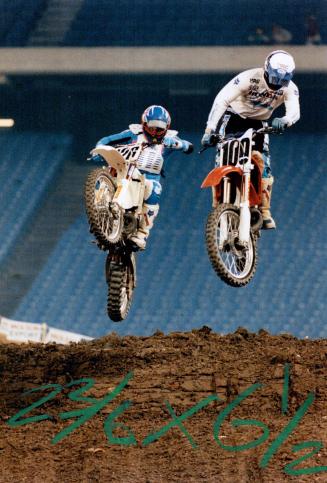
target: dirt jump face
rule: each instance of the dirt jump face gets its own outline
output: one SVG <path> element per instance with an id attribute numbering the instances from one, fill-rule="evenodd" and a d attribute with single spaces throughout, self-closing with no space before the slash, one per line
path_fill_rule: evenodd
<path id="1" fill-rule="evenodd" d="M 150 337 L 119 337 L 113 334 L 97 340 L 67 346 L 52 344 L 25 344 L 21 346 L 3 343 L 0 347 L 0 430 L 1 482 L 27 481 L 40 482 L 145 482 L 250 482 L 327 481 L 327 397 L 326 340 L 299 340 L 289 335 L 273 336 L 262 330 L 256 335 L 239 328 L 233 335 L 221 336 L 205 328 L 187 333 L 156 334 Z"/>

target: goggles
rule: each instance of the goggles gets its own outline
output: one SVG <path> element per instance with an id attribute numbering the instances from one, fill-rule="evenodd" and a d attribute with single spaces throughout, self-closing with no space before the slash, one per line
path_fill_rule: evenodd
<path id="1" fill-rule="evenodd" d="M 276 69 L 268 68 L 268 79 L 270 84 L 278 86 L 288 86 L 288 85 L 291 80 L 293 76 L 293 72 L 287 72 L 282 69 Z"/>
<path id="2" fill-rule="evenodd" d="M 164 135 L 167 131 L 167 128 L 165 128 L 149 126 L 146 124 L 145 123 L 144 127 L 147 132 L 153 137 L 160 137 Z"/>

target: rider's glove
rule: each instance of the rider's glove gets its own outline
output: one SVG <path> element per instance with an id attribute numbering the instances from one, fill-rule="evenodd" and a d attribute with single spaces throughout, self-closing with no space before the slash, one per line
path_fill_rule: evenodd
<path id="1" fill-rule="evenodd" d="M 97 154 L 94 155 L 87 159 L 95 163 L 103 163 L 104 161 L 103 157 L 101 155 Z"/>
<path id="2" fill-rule="evenodd" d="M 211 146 L 211 137 L 213 133 L 211 130 L 209 131 L 206 130 L 202 138 L 201 143 L 203 147 L 207 147 Z"/>
<path id="3" fill-rule="evenodd" d="M 178 147 L 178 143 L 176 139 L 172 137 L 165 137 L 163 141 L 163 145 L 167 148 L 176 148 Z"/>
<path id="4" fill-rule="evenodd" d="M 193 144 L 185 140 L 183 140 L 182 143 L 182 148 L 184 153 L 189 154 L 193 152 L 194 148 Z"/>
<path id="5" fill-rule="evenodd" d="M 283 133 L 286 128 L 288 124 L 283 118 L 274 118 L 272 122 L 272 127 L 278 131 L 278 132 Z"/>
<path id="6" fill-rule="evenodd" d="M 87 159 L 87 161 L 90 161 L 94 163 L 106 163 L 105 159 L 99 154 L 92 154 L 92 150 L 90 154 L 90 155 Z"/>
<path id="7" fill-rule="evenodd" d="M 188 154 L 192 153 L 194 148 L 192 143 L 188 142 L 189 141 L 178 139 L 180 138 L 166 137 L 168 138 L 164 138 L 163 145 L 167 148 L 182 150 L 187 154 Z"/>

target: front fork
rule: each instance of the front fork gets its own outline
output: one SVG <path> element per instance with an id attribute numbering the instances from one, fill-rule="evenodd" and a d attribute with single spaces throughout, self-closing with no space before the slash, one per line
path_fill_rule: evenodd
<path id="1" fill-rule="evenodd" d="M 242 185 L 240 201 L 240 216 L 239 231 L 238 236 L 240 244 L 246 246 L 249 242 L 250 235 L 250 231 L 251 215 L 249 205 L 250 176 L 250 173 L 244 173 L 242 181 Z M 219 245 L 219 249 L 223 249 L 224 245 L 228 238 L 228 219 L 227 214 L 222 213 L 220 221 Z M 231 180 L 227 177 L 223 177 L 223 203 L 230 203 L 231 185 Z"/>
<path id="2" fill-rule="evenodd" d="M 220 224 L 219 245 L 219 249 L 222 250 L 224 246 L 224 243 L 227 241 L 228 237 L 228 223 L 227 214 L 222 213 L 224 214 L 221 215 Z M 223 203 L 228 204 L 226 203 L 230 203 L 231 183 L 230 179 L 228 177 L 224 177 L 223 180 Z"/>
<path id="3" fill-rule="evenodd" d="M 250 231 L 251 217 L 249 205 L 250 178 L 250 173 L 243 173 L 240 207 L 240 212 L 239 235 L 239 239 L 240 243 L 246 246 L 249 242 L 250 236 Z"/>

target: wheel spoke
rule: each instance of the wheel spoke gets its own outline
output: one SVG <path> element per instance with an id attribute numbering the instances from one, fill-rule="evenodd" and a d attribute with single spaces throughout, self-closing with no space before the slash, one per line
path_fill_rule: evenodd
<path id="1" fill-rule="evenodd" d="M 245 248 L 239 239 L 239 209 L 233 204 L 222 203 L 209 214 L 206 227 L 206 242 L 209 258 L 214 269 L 219 277 L 227 284 L 236 287 L 244 286 L 250 281 L 256 270 L 257 258 L 256 237 L 250 232 L 249 242 Z"/>
<path id="2" fill-rule="evenodd" d="M 99 226 L 106 239 L 110 242 L 118 236 L 121 228 L 122 220 L 122 213 L 118 211 L 118 216 L 114 217 L 111 209 L 111 205 L 115 190 L 113 185 L 106 176 L 100 175 L 95 186 L 94 204 L 98 215 Z"/>
<path id="3" fill-rule="evenodd" d="M 238 248 L 234 247 L 238 240 L 238 236 L 239 216 L 236 212 L 229 210 L 222 213 L 221 218 L 224 216 L 226 220 L 224 231 L 227 229 L 227 233 L 222 236 L 222 227 L 220 226 L 221 220 L 219 220 L 217 228 L 217 238 L 218 244 L 221 239 L 224 239 L 224 246 L 220 248 L 220 244 L 218 247 L 219 256 L 225 267 L 232 276 L 238 278 L 242 278 L 248 275 L 249 271 L 251 270 L 253 257 L 252 253 L 253 251 L 252 240 L 250 240 L 248 249 L 244 249 L 241 253 L 238 246 Z"/>

